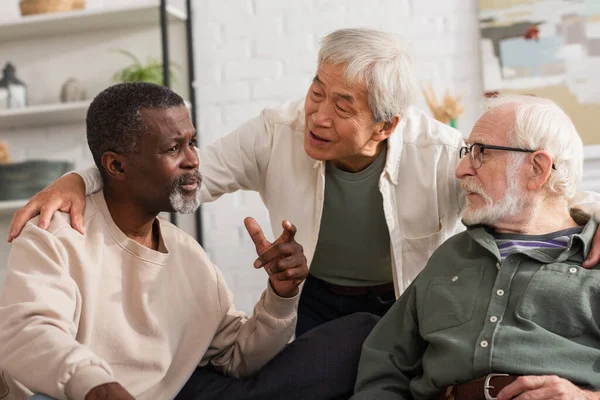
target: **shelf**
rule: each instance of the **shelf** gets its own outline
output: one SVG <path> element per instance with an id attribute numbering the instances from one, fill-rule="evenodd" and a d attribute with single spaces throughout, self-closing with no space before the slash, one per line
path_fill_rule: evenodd
<path id="1" fill-rule="evenodd" d="M 8 201 L 0 201 L 0 217 L 7 216 L 11 216 L 18 210 L 27 204 L 28 200 L 12 200 Z"/>
<path id="2" fill-rule="evenodd" d="M 0 132 L 10 129 L 46 126 L 84 122 L 90 101 L 79 101 L 81 102 L 63 103 L 44 105 L 32 106 L 24 108 L 0 110 Z"/>
<path id="3" fill-rule="evenodd" d="M 133 5 L 108 8 L 44 14 L 22 17 L 16 20 L 0 23 L 0 42 L 5 42 L 30 38 L 56 36 L 98 30 L 111 30 L 126 29 L 138 25 L 158 25 L 160 17 L 160 2 L 156 0 L 149 1 L 147 0 Z M 187 19 L 186 14 L 173 6 L 166 6 L 170 21 L 183 21 Z"/>

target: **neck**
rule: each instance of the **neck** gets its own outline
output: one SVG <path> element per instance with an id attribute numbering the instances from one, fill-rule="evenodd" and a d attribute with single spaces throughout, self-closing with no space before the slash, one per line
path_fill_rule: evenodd
<path id="1" fill-rule="evenodd" d="M 142 245 L 154 250 L 158 250 L 158 233 L 153 230 L 153 227 L 157 214 L 146 212 L 140 204 L 125 196 L 118 195 L 107 185 L 104 190 L 104 197 L 109 211 L 113 220 L 117 226 L 126 236 Z"/>
<path id="2" fill-rule="evenodd" d="M 506 233 L 536 235 L 542 235 L 580 226 L 573 220 L 569 212 L 568 203 L 566 199 L 555 199 L 541 198 L 523 206 L 522 211 L 519 215 L 512 218 L 507 218 L 494 224 L 494 230 L 498 233 Z"/>
<path id="3" fill-rule="evenodd" d="M 359 154 L 331 161 L 333 165 L 337 168 L 347 172 L 359 172 L 365 169 L 375 161 L 379 155 L 385 148 L 387 141 L 380 142 L 371 142 L 365 146 Z"/>

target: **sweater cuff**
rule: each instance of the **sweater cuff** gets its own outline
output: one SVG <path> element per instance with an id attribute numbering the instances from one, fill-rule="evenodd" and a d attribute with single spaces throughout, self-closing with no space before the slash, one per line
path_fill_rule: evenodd
<path id="1" fill-rule="evenodd" d="M 76 372 L 68 381 L 66 385 L 66 394 L 69 399 L 78 400 L 83 400 L 90 390 L 98 386 L 108 383 L 117 382 L 117 380 L 106 371 L 103 367 L 94 365 L 79 368 Z"/>
<path id="2" fill-rule="evenodd" d="M 285 319 L 295 315 L 300 295 L 300 293 L 293 297 L 289 298 L 283 298 L 276 294 L 269 281 L 268 282 L 267 289 L 264 296 L 264 307 L 268 314 L 278 319 Z"/>

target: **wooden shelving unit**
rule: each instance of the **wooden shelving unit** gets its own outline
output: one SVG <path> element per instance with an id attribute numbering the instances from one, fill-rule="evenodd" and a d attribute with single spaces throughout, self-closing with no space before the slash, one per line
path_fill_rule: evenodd
<path id="1" fill-rule="evenodd" d="M 139 2 L 126 7 L 116 7 L 108 9 L 88 10 L 54 13 L 23 17 L 14 21 L 0 23 L 0 42 L 5 42 L 17 39 L 21 40 L 29 38 L 57 36 L 95 30 L 112 30 L 136 26 L 157 24 L 160 16 L 160 2 L 156 0 Z M 167 6 L 167 12 L 169 20 L 185 21 L 187 18 L 185 13 L 171 6 Z"/>

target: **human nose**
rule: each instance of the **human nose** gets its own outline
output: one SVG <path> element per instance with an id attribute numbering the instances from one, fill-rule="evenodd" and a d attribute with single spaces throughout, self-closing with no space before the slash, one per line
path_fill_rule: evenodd
<path id="1" fill-rule="evenodd" d="M 329 107 L 326 102 L 318 103 L 316 111 L 312 115 L 312 119 L 315 125 L 320 127 L 329 128 L 332 126 L 332 119 L 329 111 Z"/>
<path id="2" fill-rule="evenodd" d="M 476 174 L 476 171 L 471 160 L 470 154 L 465 154 L 460 161 L 456 169 L 456 173 L 455 174 L 458 179 L 463 179 L 468 176 L 472 176 Z"/>
<path id="3" fill-rule="evenodd" d="M 187 146 L 185 150 L 183 164 L 182 162 L 182 167 L 186 168 L 187 169 L 198 169 L 199 165 L 199 159 L 197 151 L 195 146 Z"/>

